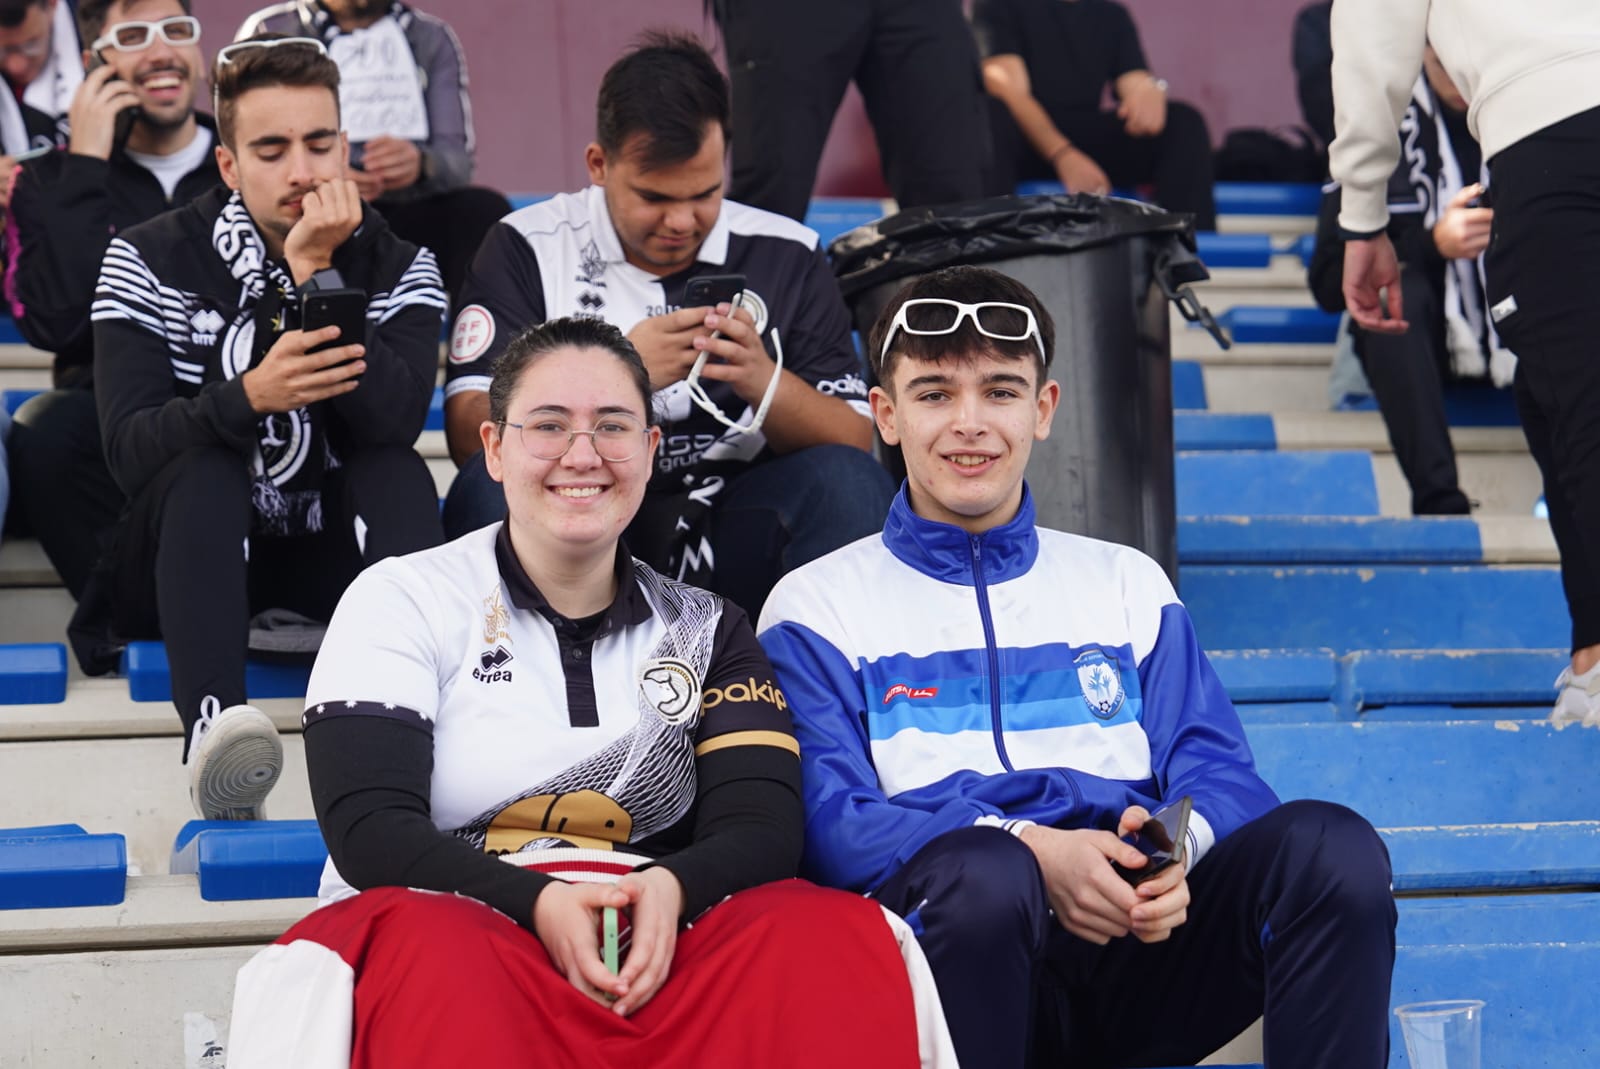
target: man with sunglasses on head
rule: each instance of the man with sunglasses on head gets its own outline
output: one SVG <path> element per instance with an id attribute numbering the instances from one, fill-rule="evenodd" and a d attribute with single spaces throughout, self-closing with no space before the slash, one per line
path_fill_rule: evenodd
<path id="1" fill-rule="evenodd" d="M 9 267 L 4 292 L 12 317 L 29 344 L 54 353 L 51 390 L 26 402 L 17 412 L 12 444 L 17 525 L 35 536 L 74 599 L 81 597 L 108 533 L 127 501 L 106 467 L 93 387 L 93 341 L 89 318 L 102 257 L 113 236 L 219 185 L 212 117 L 195 111 L 195 93 L 203 78 L 199 23 L 186 0 L 85 0 L 78 7 L 79 30 L 91 46 L 84 57 L 91 68 L 72 101 L 69 147 L 26 161 L 16 176 L 5 244 Z"/>
<path id="2" fill-rule="evenodd" d="M 315 643 L 315 622 L 327 620 L 344 588 L 367 563 L 437 544 L 440 535 L 434 482 L 412 445 L 422 428 L 437 371 L 438 338 L 446 302 L 432 253 L 398 239 L 363 202 L 347 171 L 348 147 L 340 128 L 337 69 L 319 40 L 275 38 L 233 44 L 220 51 L 213 74 L 222 187 L 117 236 L 106 252 L 93 307 L 96 380 L 107 460 L 130 503 L 117 538 L 110 596 L 112 637 L 165 639 L 195 808 L 205 819 L 255 819 L 281 768 L 281 748 L 270 718 L 245 702 L 246 643 L 281 650 L 283 634 L 268 627 L 287 617 L 300 623 L 295 636 Z M 301 304 L 309 297 L 351 306 L 365 328 L 347 337 L 338 325 L 301 329 Z"/>
<path id="3" fill-rule="evenodd" d="M 505 494 L 485 471 L 479 430 L 489 414 L 489 368 L 512 337 L 527 327 L 566 314 L 599 317 L 627 332 L 649 370 L 663 436 L 648 494 L 626 537 L 632 551 L 663 574 L 722 593 L 754 616 L 778 575 L 878 527 L 892 495 L 891 481 L 872 457 L 862 369 L 851 344 L 849 316 L 814 232 L 792 220 L 724 199 L 725 147 L 730 118 L 728 83 L 703 45 L 689 36 L 651 33 L 606 72 L 599 91 L 596 140 L 584 151 L 591 187 L 514 212 L 492 228 L 470 271 L 455 320 L 447 369 L 445 415 L 451 455 L 461 469 L 446 501 L 445 528 L 452 537 L 504 518 Z"/>
<path id="4" fill-rule="evenodd" d="M 908 475 L 883 530 L 786 575 L 769 598 L 758 629 L 795 718 L 807 815 L 804 872 L 821 883 L 870 894 L 912 924 L 931 963 L 960 1062 L 985 1067 L 1191 1065 L 1265 1014 L 1266 1064 L 1304 1069 L 1378 1069 L 1387 1064 L 1387 1013 L 1396 917 L 1385 846 L 1365 819 L 1329 802 L 1279 802 L 1257 773 L 1239 720 L 1161 566 L 1134 549 L 1038 527 L 1024 472 L 1034 442 L 1048 437 L 1062 388 L 1048 377 L 1055 326 L 1034 295 L 1015 280 L 986 268 L 953 267 L 914 280 L 889 301 L 869 339 L 879 378 L 870 400 L 881 437 L 902 450 Z M 1151 812 L 1189 813 L 1170 865 L 1135 883 L 1150 861 L 1127 838 L 1156 839 Z"/>

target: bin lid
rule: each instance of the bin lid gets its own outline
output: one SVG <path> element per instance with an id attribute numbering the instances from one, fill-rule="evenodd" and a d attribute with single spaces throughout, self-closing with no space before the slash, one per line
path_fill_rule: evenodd
<path id="1" fill-rule="evenodd" d="M 1138 236 L 1168 234 L 1177 259 L 1193 264 L 1177 282 L 1200 281 L 1208 276 L 1196 255 L 1192 215 L 1170 212 L 1141 202 L 1079 194 L 1029 196 L 1011 195 L 944 205 L 912 208 L 840 235 L 828 249 L 842 291 L 847 298 L 876 285 L 954 265 L 982 263 L 1041 252 L 1071 252 Z"/>

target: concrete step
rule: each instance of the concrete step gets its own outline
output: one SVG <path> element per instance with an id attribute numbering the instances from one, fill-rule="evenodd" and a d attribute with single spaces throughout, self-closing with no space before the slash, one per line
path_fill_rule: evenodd
<path id="1" fill-rule="evenodd" d="M 0 742 L 31 740 L 35 742 L 143 737 L 180 737 L 182 724 L 169 702 L 137 702 L 130 699 L 128 681 L 121 678 L 78 678 L 70 681 L 65 702 L 50 704 L 0 705 Z M 251 702 L 271 716 L 280 733 L 299 733 L 303 702 L 298 698 L 256 699 Z"/>
<path id="2" fill-rule="evenodd" d="M 167 874 L 174 838 L 185 823 L 196 816 L 188 795 L 188 772 L 180 763 L 181 744 L 175 732 L 172 736 L 116 739 L 76 738 L 48 741 L 9 741 L 0 746 L 0 782 L 6 785 L 5 825 L 15 827 L 75 823 L 92 833 L 120 833 L 127 837 L 129 872 Z M 297 733 L 282 735 L 285 770 L 267 803 L 267 814 L 274 819 L 313 819 L 302 739 Z M 150 706 L 152 713 L 164 713 L 175 725 L 177 717 L 170 707 Z M 0 934 L 4 931 L 6 913 L 0 912 Z"/>

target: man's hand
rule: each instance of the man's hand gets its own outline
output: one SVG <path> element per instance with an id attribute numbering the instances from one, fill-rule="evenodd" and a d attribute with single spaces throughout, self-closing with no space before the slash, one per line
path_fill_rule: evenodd
<path id="1" fill-rule="evenodd" d="M 318 270 L 331 267 L 333 254 L 359 227 L 362 217 L 362 202 L 356 183 L 349 178 L 339 178 L 322 184 L 304 195 L 301 202 L 302 216 L 289 231 L 284 242 L 284 255 L 296 284 L 301 284 Z"/>
<path id="2" fill-rule="evenodd" d="M 1167 114 L 1167 94 L 1153 78 L 1145 81 L 1125 95 L 1120 102 L 1117 111 L 1118 118 L 1123 120 L 1126 132 L 1132 137 L 1153 137 L 1159 135 L 1164 128 Z"/>
<path id="3" fill-rule="evenodd" d="M 1364 329 L 1378 333 L 1391 334 L 1405 333 L 1409 325 L 1402 317 L 1403 310 L 1399 266 L 1393 246 L 1386 233 L 1373 238 L 1346 241 L 1344 252 L 1343 292 L 1347 309 L 1356 323 Z"/>
<path id="4" fill-rule="evenodd" d="M 1160 942 L 1170 937 L 1172 930 L 1184 923 L 1190 898 L 1186 880 L 1186 864 L 1173 864 L 1159 874 L 1137 885 L 1133 890 L 1141 901 L 1130 912 L 1130 929 L 1137 939 L 1145 943 Z M 1129 806 L 1119 820 L 1118 837 L 1127 837 L 1139 832 L 1150 818 L 1148 811 L 1142 806 Z"/>
<path id="5" fill-rule="evenodd" d="M 1472 184 L 1460 190 L 1451 201 L 1434 225 L 1432 232 L 1435 245 L 1442 256 L 1448 260 L 1475 258 L 1488 247 L 1494 211 L 1490 208 L 1469 207 L 1469 202 L 1484 193 L 1482 184 Z"/>
<path id="6" fill-rule="evenodd" d="M 600 920 L 604 907 L 623 908 L 629 903 L 629 896 L 618 887 L 598 884 L 573 884 L 557 881 L 549 884 L 540 891 L 534 906 L 534 931 L 556 967 L 576 989 L 603 1006 L 611 1007 L 610 998 L 625 996 L 628 987 L 619 975 L 610 974 L 600 953 Z"/>
<path id="7" fill-rule="evenodd" d="M 1053 162 L 1058 178 L 1069 193 L 1084 193 L 1103 196 L 1109 194 L 1111 187 L 1110 179 L 1094 160 L 1074 145 L 1055 155 Z"/>
<path id="8" fill-rule="evenodd" d="M 619 975 L 625 993 L 614 1006 L 616 1014 L 630 1016 L 648 1002 L 667 980 L 674 954 L 679 922 L 683 906 L 683 889 L 677 877 L 667 869 L 655 867 L 624 876 L 615 886 L 629 897 L 632 932 L 628 958 Z"/>
<path id="9" fill-rule="evenodd" d="M 777 368 L 772 358 L 768 355 L 756 330 L 752 314 L 746 308 L 732 314 L 731 305 L 725 302 L 705 314 L 702 322 L 707 331 L 696 336 L 693 341 L 696 350 L 709 351 L 715 359 L 709 360 L 700 371 L 702 379 L 728 382 L 740 399 L 753 406 L 759 404 Z M 720 332 L 721 337 L 711 338 L 711 331 Z"/>
<path id="10" fill-rule="evenodd" d="M 306 353 L 307 349 L 335 339 L 340 331 L 336 325 L 309 332 L 289 331 L 280 336 L 257 366 L 240 377 L 252 409 L 259 414 L 291 412 L 312 403 L 352 391 L 358 386 L 357 378 L 365 369 L 364 346 L 360 344 L 339 345 L 317 353 Z M 343 367 L 333 366 L 351 361 Z"/>
<path id="11" fill-rule="evenodd" d="M 681 308 L 681 309 L 642 320 L 626 335 L 639 352 L 649 374 L 652 390 L 658 391 L 684 379 L 698 356 L 694 343 L 696 337 L 702 333 L 708 308 Z"/>
<path id="12" fill-rule="evenodd" d="M 1145 860 L 1143 853 L 1111 832 L 1091 829 L 1064 830 L 1035 825 L 1024 830 L 1021 837 L 1038 858 L 1048 896 L 1062 926 L 1076 936 L 1098 945 L 1128 934 L 1135 927 L 1132 912 L 1141 902 L 1134 889 L 1116 873 L 1109 862 L 1116 861 L 1129 868 L 1141 867 Z"/>
<path id="13" fill-rule="evenodd" d="M 359 195 L 363 201 L 370 202 L 378 198 L 384 191 L 383 179 L 379 176 L 360 168 L 352 167 L 349 171 L 349 178 L 356 183 Z"/>
<path id="14" fill-rule="evenodd" d="M 407 188 L 417 182 L 421 173 L 422 157 L 420 149 L 410 141 L 383 135 L 366 142 L 363 148 L 362 167 L 366 172 L 379 178 L 385 191 Z"/>
<path id="15" fill-rule="evenodd" d="M 129 83 L 117 77 L 112 67 L 103 65 L 88 73 L 76 91 L 68 112 L 70 128 L 69 152 L 107 160 L 114 146 L 116 120 L 124 109 L 138 106 L 139 100 Z"/>

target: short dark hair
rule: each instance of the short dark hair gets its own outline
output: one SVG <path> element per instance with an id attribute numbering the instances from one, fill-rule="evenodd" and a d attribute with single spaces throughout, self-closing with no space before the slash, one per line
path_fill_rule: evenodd
<path id="1" fill-rule="evenodd" d="M 704 45 L 697 38 L 681 32 L 649 31 L 605 72 L 598 95 L 596 141 L 609 158 L 618 155 L 631 135 L 644 134 L 638 158 L 642 170 L 649 171 L 684 162 L 698 154 L 705 140 L 709 123 L 719 126 L 726 141 L 730 132 L 730 97 L 728 83 Z"/>
<path id="2" fill-rule="evenodd" d="M 48 0 L 0 0 L 0 28 L 13 29 L 20 25 L 30 9 L 36 7 L 44 7 Z"/>
<path id="3" fill-rule="evenodd" d="M 491 422 L 502 426 L 507 417 L 512 396 L 525 370 L 542 357 L 565 348 L 600 349 L 610 353 L 624 365 L 638 391 L 647 423 L 655 423 L 649 374 L 636 348 L 619 328 L 602 320 L 589 317 L 562 317 L 529 328 L 516 335 L 493 363 L 489 390 Z"/>
<path id="4" fill-rule="evenodd" d="M 107 24 L 109 8 L 118 0 L 80 0 L 76 12 L 76 22 L 83 50 L 89 49 L 93 42 L 101 36 Z M 192 15 L 192 0 L 178 0 L 185 15 Z M 4 10 L 15 0 L 0 0 L 0 24 L 4 24 Z"/>
<path id="5" fill-rule="evenodd" d="M 308 46 L 248 48 L 232 53 L 228 63 L 222 62 L 220 52 L 212 72 L 215 114 L 220 141 L 232 150 L 234 129 L 236 101 L 248 91 L 272 87 L 321 87 L 330 91 L 338 109 L 339 69 L 336 63 L 323 52 Z M 285 34 L 263 33 L 249 38 L 250 43 L 287 39 Z"/>
<path id="6" fill-rule="evenodd" d="M 993 269 L 971 266 L 953 266 L 915 278 L 893 295 L 869 332 L 867 358 L 880 385 L 892 390 L 893 374 L 900 357 L 935 363 L 948 359 L 985 354 L 1007 359 L 1030 359 L 1038 368 L 1040 386 L 1044 381 L 1054 354 L 1055 332 L 1052 316 L 1030 289 L 1013 278 Z M 971 319 L 963 320 L 955 332 L 941 335 L 915 335 L 900 331 L 895 335 L 891 349 L 880 358 L 884 340 L 900 307 L 910 300 L 919 298 L 941 298 L 969 303 L 1000 301 L 1022 305 L 1032 310 L 1043 345 L 1043 355 L 1032 337 L 1016 341 L 990 338 L 977 330 Z"/>

